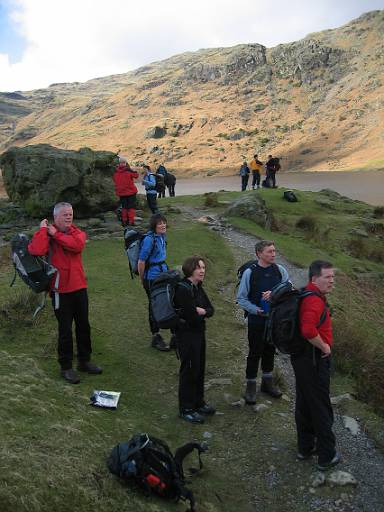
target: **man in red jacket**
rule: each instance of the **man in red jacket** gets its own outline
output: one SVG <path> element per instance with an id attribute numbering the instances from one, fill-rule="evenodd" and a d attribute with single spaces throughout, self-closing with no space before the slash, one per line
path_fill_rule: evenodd
<path id="1" fill-rule="evenodd" d="M 309 282 L 305 288 L 313 293 L 302 300 L 299 313 L 299 318 L 301 334 L 308 342 L 304 350 L 296 356 L 290 356 L 296 379 L 296 401 L 295 416 L 298 440 L 298 450 L 297 459 L 302 460 L 309 459 L 314 453 L 318 455 L 318 469 L 324 471 L 334 466 L 340 462 L 340 456 L 336 450 L 336 443 L 335 436 L 332 430 L 333 420 L 333 412 L 330 400 L 330 359 L 333 342 L 332 325 L 329 311 L 325 296 L 332 291 L 334 284 L 334 270 L 331 262 L 316 260 L 309 266 Z"/>
<path id="2" fill-rule="evenodd" d="M 88 319 L 88 306 L 87 285 L 82 262 L 82 252 L 85 246 L 86 234 L 73 224 L 73 214 L 72 205 L 62 202 L 55 205 L 53 213 L 55 223 L 49 224 L 47 218 L 41 221 L 40 228 L 34 235 L 28 249 L 32 255 L 41 256 L 51 253 L 51 263 L 58 271 L 51 281 L 51 293 L 56 317 L 58 321 L 58 360 L 61 367 L 61 376 L 70 383 L 75 384 L 80 382 L 78 375 L 72 368 L 73 352 L 72 325 L 75 321 L 75 327 L 77 348 L 78 370 L 92 374 L 101 374 L 103 370 L 90 362 L 92 349 L 91 348 L 90 327 Z"/>
<path id="3" fill-rule="evenodd" d="M 127 225 L 134 225 L 135 217 L 136 200 L 137 188 L 134 183 L 134 179 L 138 179 L 138 174 L 136 171 L 132 170 L 124 157 L 119 157 L 119 164 L 116 168 L 113 178 L 116 195 L 120 197 L 122 209 L 122 223 L 124 227 Z"/>

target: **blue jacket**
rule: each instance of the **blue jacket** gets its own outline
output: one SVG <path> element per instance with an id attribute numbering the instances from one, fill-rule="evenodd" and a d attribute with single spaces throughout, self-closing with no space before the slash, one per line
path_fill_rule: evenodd
<path id="1" fill-rule="evenodd" d="M 152 194 L 157 195 L 156 186 L 156 179 L 155 175 L 151 173 L 147 173 L 143 179 L 142 183 L 144 186 L 147 194 Z"/>
<path id="2" fill-rule="evenodd" d="M 144 237 L 140 247 L 139 260 L 145 261 L 147 264 L 144 274 L 144 279 L 153 280 L 162 272 L 166 271 L 169 268 L 165 262 L 166 258 L 166 236 L 162 234 L 161 235 L 150 232 Z"/>

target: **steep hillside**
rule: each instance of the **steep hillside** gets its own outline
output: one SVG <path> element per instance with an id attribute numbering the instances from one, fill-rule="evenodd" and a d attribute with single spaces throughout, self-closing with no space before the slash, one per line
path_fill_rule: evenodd
<path id="1" fill-rule="evenodd" d="M 77 149 L 82 146 L 115 151 L 119 149 L 135 164 L 146 161 L 153 164 L 161 161 L 181 174 L 209 174 L 234 172 L 244 155 L 249 159 L 256 150 L 264 158 L 270 153 L 281 157 L 284 170 L 302 169 L 384 168 L 384 80 L 384 10 L 366 14 L 340 28 L 309 35 L 300 41 L 268 49 L 258 44 L 244 44 L 229 48 L 206 49 L 180 55 L 142 67 L 130 73 L 91 80 L 85 83 L 55 84 L 46 89 L 0 95 L 0 150 L 12 146 L 44 142 L 64 148 Z"/>

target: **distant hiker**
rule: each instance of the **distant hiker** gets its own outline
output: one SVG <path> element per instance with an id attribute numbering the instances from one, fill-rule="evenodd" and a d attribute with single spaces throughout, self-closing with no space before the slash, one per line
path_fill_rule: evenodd
<path id="1" fill-rule="evenodd" d="M 258 189 L 259 187 L 260 189 L 260 180 L 261 174 L 260 174 L 263 168 L 263 164 L 259 159 L 258 161 L 258 156 L 259 155 L 255 154 L 253 160 L 251 161 L 249 166 L 252 172 L 252 190 L 254 190 L 256 185 Z"/>
<path id="2" fill-rule="evenodd" d="M 267 187 L 277 188 L 276 183 L 276 172 L 277 172 L 281 169 L 280 162 L 279 158 L 274 158 L 270 154 L 266 163 L 266 178 L 268 183 Z"/>
<path id="3" fill-rule="evenodd" d="M 120 197 L 122 209 L 121 214 L 123 227 L 130 225 L 134 225 L 135 217 L 136 200 L 137 188 L 134 183 L 134 180 L 138 178 L 138 174 L 136 171 L 132 170 L 124 157 L 120 157 L 118 165 L 113 176 L 113 180 L 115 185 L 115 189 L 116 195 Z"/>
<path id="4" fill-rule="evenodd" d="M 61 369 L 61 376 L 72 385 L 80 382 L 78 375 L 72 368 L 73 354 L 72 326 L 75 322 L 78 366 L 79 371 L 91 374 L 102 374 L 102 369 L 90 362 L 92 350 L 91 346 L 90 327 L 88 317 L 88 306 L 87 285 L 82 262 L 82 252 L 85 246 L 86 234 L 73 224 L 73 209 L 69 203 L 62 202 L 55 205 L 53 212 L 54 224 L 49 224 L 47 219 L 43 219 L 40 223 L 40 228 L 34 235 L 28 249 L 31 254 L 38 256 L 43 256 L 51 252 L 51 264 L 58 269 L 58 274 L 51 280 L 51 293 L 54 310 L 58 323 L 58 359 Z"/>
<path id="5" fill-rule="evenodd" d="M 166 177 L 168 172 L 164 165 L 162 164 L 160 164 L 157 169 L 156 173 L 158 174 L 162 174 L 164 176 L 164 180 Z"/>
<path id="6" fill-rule="evenodd" d="M 147 165 L 143 165 L 145 173 L 143 177 L 142 184 L 145 187 L 147 203 L 150 210 L 154 214 L 158 212 L 157 200 L 156 177 L 151 171 L 150 167 Z"/>
<path id="7" fill-rule="evenodd" d="M 298 440 L 298 450 L 297 459 L 302 460 L 309 459 L 313 454 L 318 454 L 318 469 L 323 471 L 340 463 L 340 456 L 335 448 L 336 442 L 332 428 L 334 417 L 330 397 L 330 361 L 333 342 L 332 326 L 330 313 L 325 296 L 332 291 L 334 284 L 334 272 L 333 265 L 326 261 L 316 260 L 309 266 L 309 282 L 305 289 L 316 293 L 318 295 L 309 295 L 302 300 L 300 307 L 299 318 L 301 334 L 308 342 L 302 352 L 290 357 L 296 380 L 296 401 L 295 416 Z"/>
<path id="8" fill-rule="evenodd" d="M 156 173 L 155 178 L 156 176 L 156 189 L 158 193 L 158 198 L 165 198 L 165 189 L 166 191 L 165 179 L 163 175 L 163 174 Z"/>
<path id="9" fill-rule="evenodd" d="M 268 159 L 265 164 L 265 171 L 266 175 L 265 176 L 265 180 L 263 180 L 262 186 L 266 188 L 270 188 L 272 187 L 271 174 L 274 164 L 274 160 L 272 155 L 268 155 Z"/>
<path id="10" fill-rule="evenodd" d="M 181 418 L 192 423 L 203 423 L 205 416 L 214 415 L 216 410 L 204 401 L 204 386 L 206 351 L 205 326 L 205 319 L 211 317 L 214 313 L 214 309 L 202 286 L 206 271 L 205 261 L 202 257 L 196 255 L 186 259 L 182 265 L 182 269 L 185 277 L 176 289 L 174 302 L 176 307 L 180 309 L 181 321 L 176 333 L 177 343 L 177 348 L 180 359 L 179 386 L 179 413 Z"/>
<path id="11" fill-rule="evenodd" d="M 167 346 L 159 332 L 159 327 L 153 317 L 152 313 L 150 297 L 150 290 L 152 282 L 160 273 L 165 271 L 169 268 L 166 263 L 166 240 L 167 220 L 161 213 L 155 213 L 150 219 L 150 228 L 147 236 L 143 239 L 140 250 L 138 264 L 138 271 L 144 288 L 148 297 L 148 312 L 149 324 L 152 335 L 151 346 L 161 351 L 169 351 L 169 347 Z"/>
<path id="12" fill-rule="evenodd" d="M 159 198 L 163 197 L 164 199 L 165 195 L 165 191 L 167 179 L 167 175 L 168 173 L 164 165 L 162 164 L 161 163 L 157 169 L 156 174 L 158 181 L 161 176 L 162 178 L 163 187 L 162 188 L 158 190 L 159 192 L 158 198 L 159 196 Z"/>
<path id="13" fill-rule="evenodd" d="M 280 283 L 288 281 L 289 277 L 285 268 L 281 265 L 275 263 L 276 251 L 274 241 L 262 240 L 255 244 L 255 249 L 257 260 L 253 262 L 243 271 L 237 295 L 237 301 L 241 308 L 245 310 L 248 320 L 248 334 L 249 350 L 247 358 L 245 399 L 247 404 L 256 404 L 256 380 L 260 359 L 262 372 L 261 391 L 279 399 L 283 393 L 273 383 L 272 374 L 274 367 L 274 361 L 275 349 L 273 345 L 264 342 L 264 334 L 266 318 L 269 310 L 269 297 L 273 288 Z"/>
<path id="14" fill-rule="evenodd" d="M 176 176 L 168 171 L 167 174 L 165 183 L 168 189 L 169 195 L 170 197 L 174 197 L 175 196 L 175 192 Z"/>
<path id="15" fill-rule="evenodd" d="M 246 161 L 244 161 L 240 168 L 239 174 L 241 177 L 241 190 L 244 191 L 247 189 L 248 182 L 250 173 L 249 168 Z"/>

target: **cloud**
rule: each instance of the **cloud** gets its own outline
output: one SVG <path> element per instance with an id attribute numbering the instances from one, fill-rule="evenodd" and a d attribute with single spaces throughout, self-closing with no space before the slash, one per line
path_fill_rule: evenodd
<path id="1" fill-rule="evenodd" d="M 310 32 L 338 26 L 368 10 L 379 8 L 380 0 L 353 0 L 343 1 L 323 0 L 314 5 L 303 0 L 198 0 L 187 3 L 173 0 L 143 0 L 131 3 L 124 0 L 7 0 L 12 7 L 12 18 L 25 42 L 25 47 L 21 60 L 12 64 L 8 55 L 0 53 L 0 90 L 27 90 L 40 87 L 45 87 L 54 82 L 84 81 L 91 78 L 125 72 L 147 63 L 166 58 L 178 53 L 195 50 L 205 47 L 228 46 L 240 43 L 255 42 L 270 46 L 299 39 Z"/>

